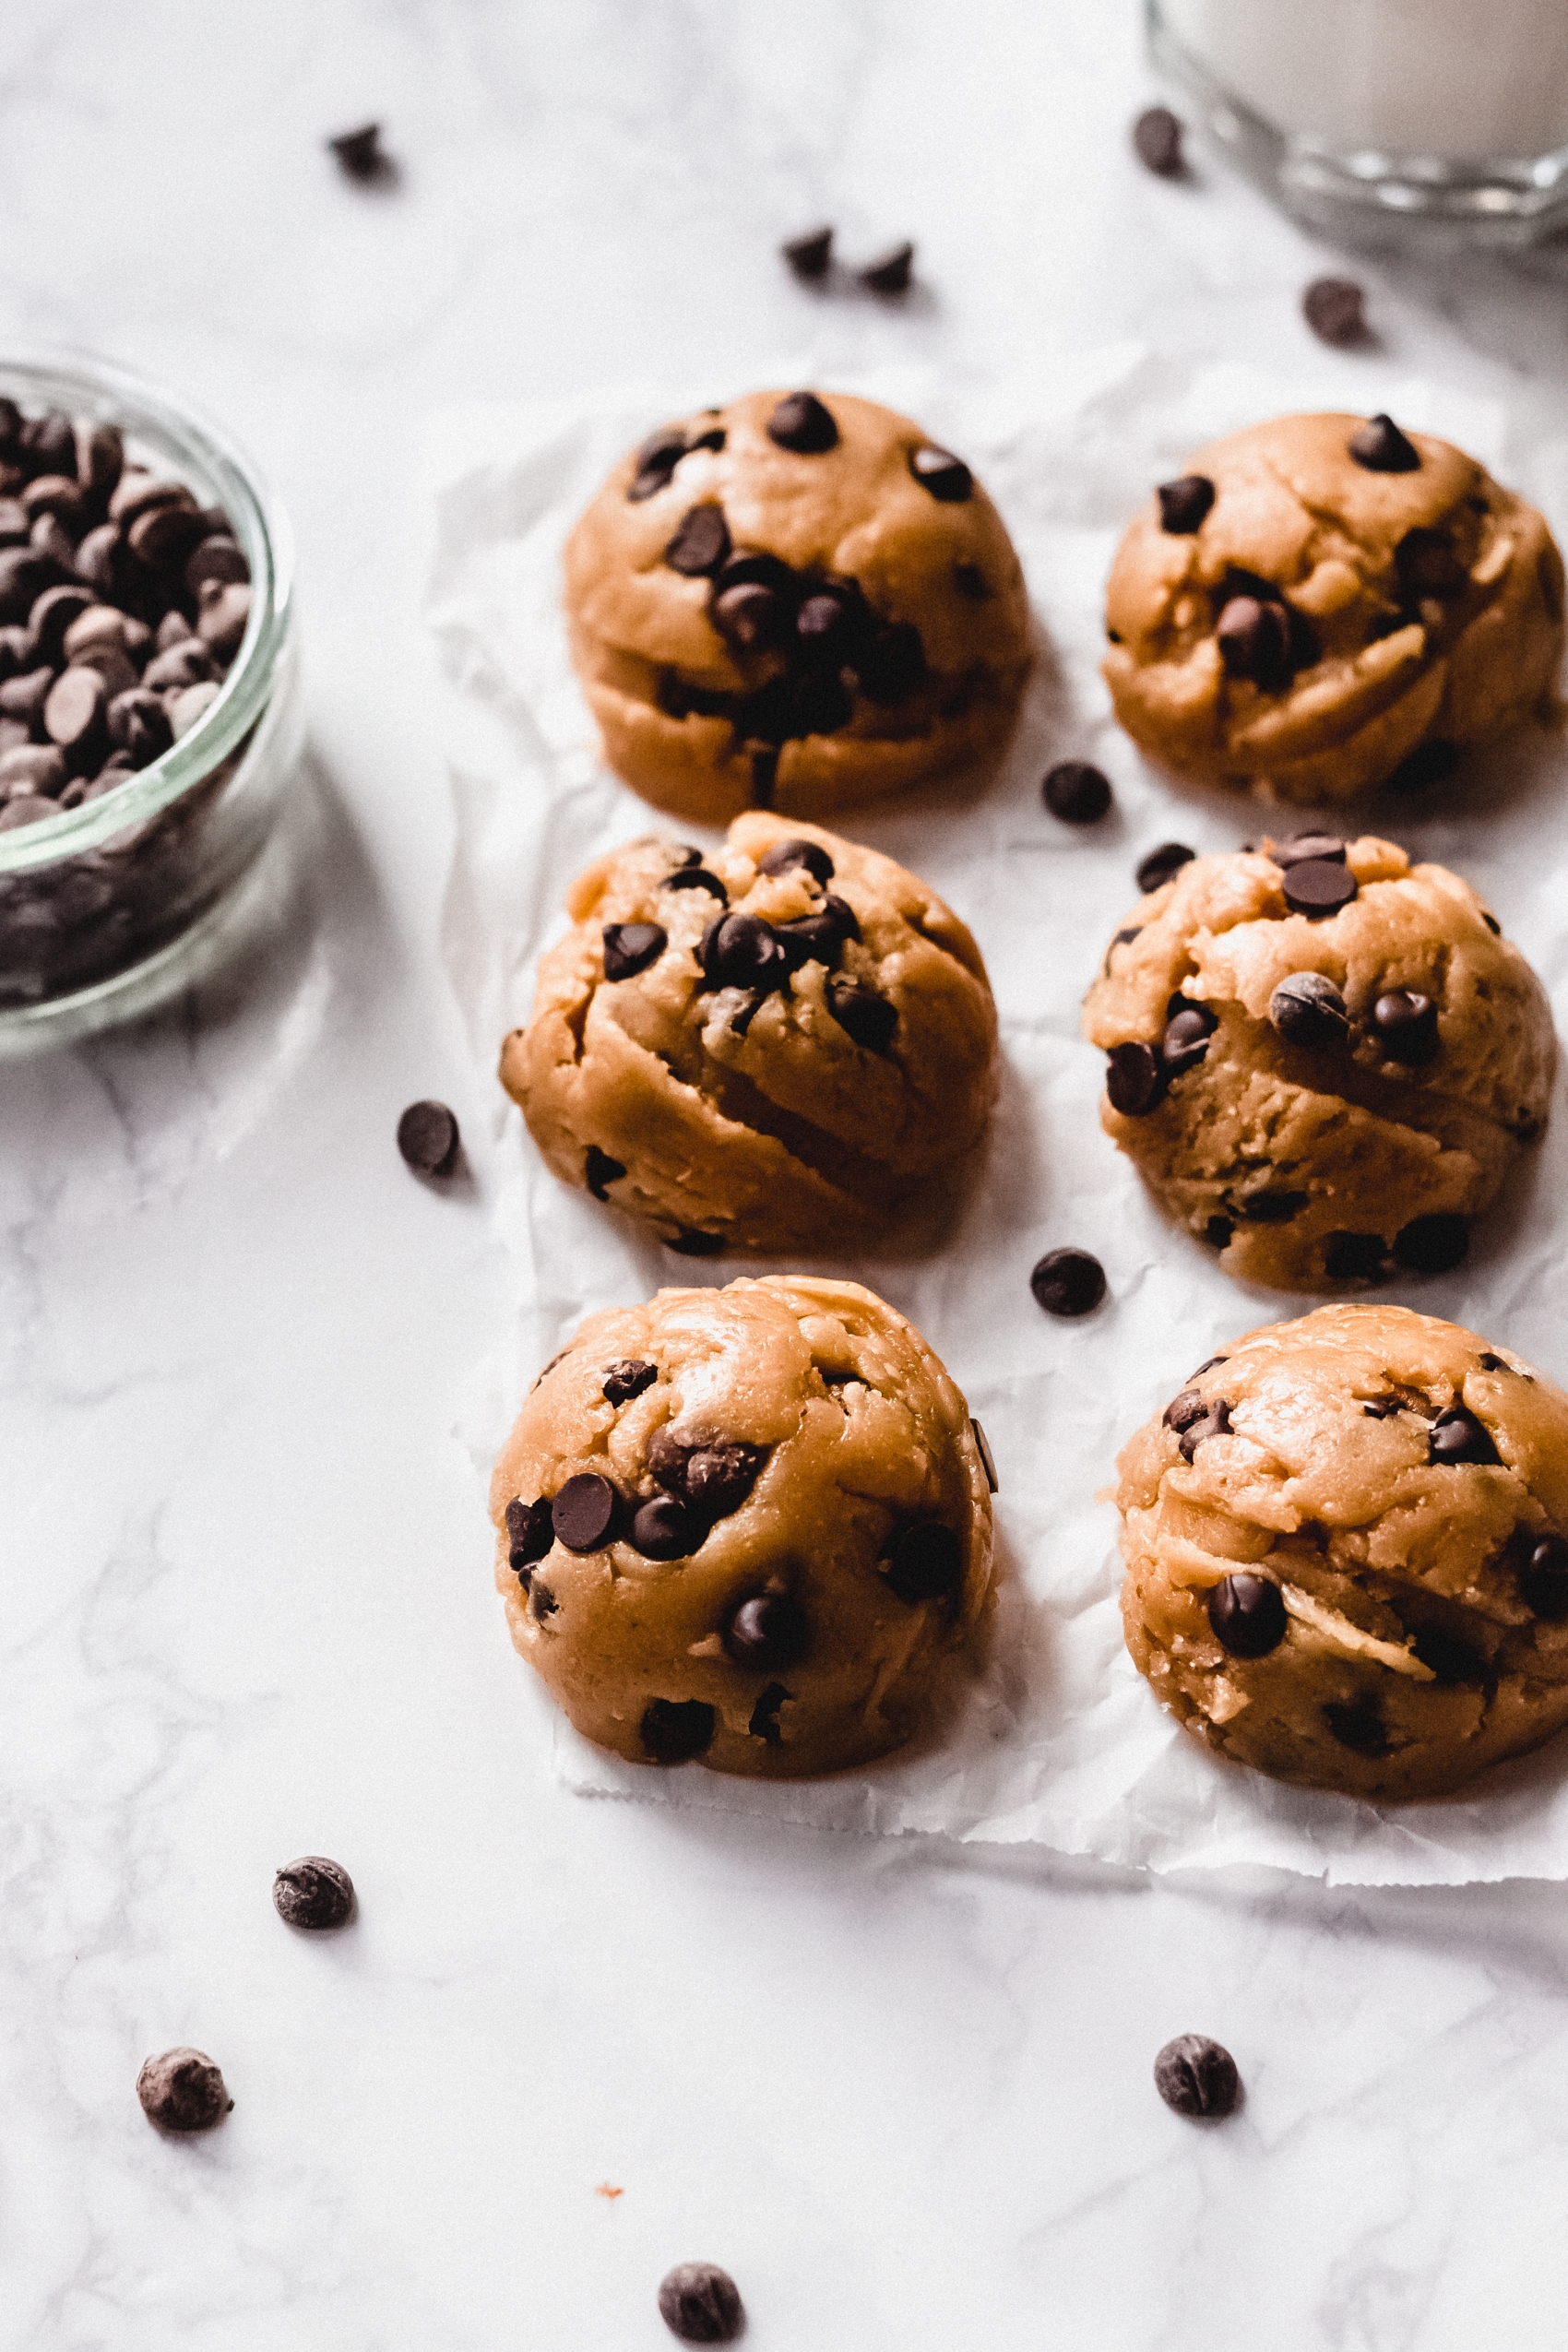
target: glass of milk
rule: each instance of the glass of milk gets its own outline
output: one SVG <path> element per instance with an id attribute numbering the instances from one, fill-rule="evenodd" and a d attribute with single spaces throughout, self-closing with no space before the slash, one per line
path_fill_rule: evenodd
<path id="1" fill-rule="evenodd" d="M 1304 218 L 1341 233 L 1417 224 L 1486 242 L 1523 242 L 1568 219 L 1568 0 L 1144 0 L 1155 62 L 1182 87 L 1206 130 Z"/>

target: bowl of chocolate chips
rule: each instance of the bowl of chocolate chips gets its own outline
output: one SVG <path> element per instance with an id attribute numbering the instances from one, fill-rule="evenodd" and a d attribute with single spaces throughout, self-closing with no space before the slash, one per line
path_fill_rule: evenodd
<path id="1" fill-rule="evenodd" d="M 114 992 L 210 927 L 267 841 L 302 748 L 289 529 L 250 464 L 221 430 L 114 364 L 75 357 L 0 361 L 0 1032 L 18 1030 Z"/>

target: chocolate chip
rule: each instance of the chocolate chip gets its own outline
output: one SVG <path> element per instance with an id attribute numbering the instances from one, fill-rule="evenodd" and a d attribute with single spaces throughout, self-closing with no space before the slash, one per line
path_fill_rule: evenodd
<path id="1" fill-rule="evenodd" d="M 793 1696 L 781 1682 L 773 1681 L 766 1685 L 754 1709 L 748 1724 L 749 1736 L 762 1739 L 771 1745 L 781 1745 L 781 1734 L 778 1720 L 779 1708 Z"/>
<path id="2" fill-rule="evenodd" d="M 648 1468 L 659 1484 L 692 1506 L 705 1520 L 711 1521 L 731 1515 L 747 1499 L 766 1458 L 767 1449 L 708 1435 L 683 1437 L 667 1426 L 655 1431 L 648 1443 Z"/>
<path id="3" fill-rule="evenodd" d="M 1433 1465 L 1453 1466 L 1460 1465 L 1498 1466 L 1502 1459 L 1489 1431 L 1475 1415 L 1457 1403 L 1440 1413 L 1431 1425 L 1430 1439 L 1430 1460 Z"/>
<path id="4" fill-rule="evenodd" d="M 1182 125 L 1175 113 L 1165 105 L 1155 105 L 1141 111 L 1133 124 L 1132 143 L 1137 158 L 1151 173 L 1167 178 L 1181 176 L 1185 169 L 1182 148 Z"/>
<path id="5" fill-rule="evenodd" d="M 674 1702 L 657 1698 L 645 1709 L 640 1725 L 640 1740 L 647 1753 L 656 1762 L 671 1764 L 679 1764 L 702 1754 L 712 1742 L 716 1723 L 714 1707 L 699 1701 Z M 697 2337 L 689 2340 L 724 2341 L 722 2336 Z"/>
<path id="6" fill-rule="evenodd" d="M 541 1622 L 558 1610 L 560 1605 L 554 1593 L 549 1586 L 536 1576 L 531 1581 L 529 1587 L 529 1604 L 536 1621 Z"/>
<path id="7" fill-rule="evenodd" d="M 959 560 L 954 564 L 954 581 L 958 592 L 969 601 L 978 602 L 988 601 L 992 592 L 983 572 L 978 564 Z"/>
<path id="8" fill-rule="evenodd" d="M 63 671 L 51 688 L 42 714 L 44 727 L 53 742 L 73 756 L 76 765 L 83 766 L 104 731 L 106 699 L 103 682 L 93 669 L 74 666 Z"/>
<path id="9" fill-rule="evenodd" d="M 722 452 L 727 445 L 727 433 L 722 428 L 711 428 L 691 439 L 687 444 L 688 454 L 706 449 L 717 454 Z"/>
<path id="10" fill-rule="evenodd" d="M 606 981 L 616 982 L 636 976 L 659 959 L 668 943 L 668 935 L 662 927 L 648 922 L 604 925 L 602 932 L 603 965 Z"/>
<path id="11" fill-rule="evenodd" d="M 762 1593 L 742 1600 L 732 1613 L 723 1632 L 724 1648 L 735 1663 L 760 1671 L 787 1670 L 804 1655 L 809 1640 L 809 1625 L 801 1605 L 787 1594 Z"/>
<path id="12" fill-rule="evenodd" d="M 631 1401 L 657 1382 L 658 1366 L 645 1360 L 620 1359 L 606 1367 L 601 1391 L 607 1401 L 617 1408 Z"/>
<path id="13" fill-rule="evenodd" d="M 1402 594 L 1412 605 L 1426 598 L 1451 595 L 1467 587 L 1468 575 L 1446 531 L 1420 526 L 1407 532 L 1396 549 L 1396 570 Z"/>
<path id="14" fill-rule="evenodd" d="M 914 690 L 925 674 L 925 657 L 918 630 L 912 623 L 895 623 L 881 628 L 853 658 L 853 668 L 862 691 L 872 700 L 885 706 L 896 703 Z"/>
<path id="15" fill-rule="evenodd" d="M 1221 1354 L 1212 1356 L 1200 1364 L 1190 1377 L 1194 1381 L 1201 1377 L 1206 1371 L 1229 1360 L 1227 1356 Z"/>
<path id="16" fill-rule="evenodd" d="M 724 1252 L 726 1237 L 722 1232 L 707 1231 L 700 1229 L 680 1228 L 673 1236 L 664 1237 L 664 1246 L 677 1253 L 695 1257 L 717 1256 Z"/>
<path id="17" fill-rule="evenodd" d="M 621 1512 L 621 1497 L 610 1479 L 597 1473 L 584 1472 L 568 1479 L 554 1499 L 551 1512 L 554 1536 L 567 1549 L 580 1555 L 600 1550 L 612 1538 Z"/>
<path id="18" fill-rule="evenodd" d="M 717 503 L 709 502 L 690 507 L 664 552 L 664 563 L 684 576 L 703 576 L 717 572 L 731 552 L 731 540 L 723 510 Z"/>
<path id="19" fill-rule="evenodd" d="M 1363 1417 L 1380 1420 L 1394 1417 L 1404 1408 L 1404 1400 L 1396 1396 L 1386 1396 L 1364 1402 L 1362 1408 Z"/>
<path id="20" fill-rule="evenodd" d="M 1231 1219 L 1218 1214 L 1210 1216 L 1205 1226 L 1203 1236 L 1206 1244 L 1217 1252 L 1222 1252 L 1228 1248 L 1233 1236 L 1234 1227 Z"/>
<path id="21" fill-rule="evenodd" d="M 835 874 L 834 862 L 826 849 L 818 843 L 800 838 L 790 838 L 775 842 L 757 861 L 757 873 L 772 876 L 797 869 L 803 869 L 824 886 Z"/>
<path id="22" fill-rule="evenodd" d="M 1419 469 L 1421 462 L 1420 453 L 1386 413 L 1381 411 L 1358 429 L 1347 445 L 1352 460 L 1367 470 L 1384 473 L 1402 473 Z"/>
<path id="23" fill-rule="evenodd" d="M 369 184 L 394 175 L 394 165 L 381 146 L 382 126 L 379 122 L 370 122 L 357 128 L 329 137 L 326 143 L 347 176 L 360 184 Z"/>
<path id="24" fill-rule="evenodd" d="M 1483 922 L 1491 933 L 1494 936 L 1501 936 L 1501 925 L 1491 914 L 1483 910 L 1482 917 Z"/>
<path id="25" fill-rule="evenodd" d="M 0 624 L 24 624 L 35 600 L 58 579 L 54 565 L 28 548 L 11 548 L 0 552 Z"/>
<path id="26" fill-rule="evenodd" d="M 1041 788 L 1045 807 L 1061 821 L 1075 826 L 1088 826 L 1101 821 L 1111 807 L 1112 790 L 1109 780 L 1098 767 L 1082 761 L 1067 761 L 1054 766 L 1046 775 Z"/>
<path id="27" fill-rule="evenodd" d="M 1324 1246 L 1324 1273 L 1330 1280 L 1381 1279 L 1384 1277 L 1388 1245 L 1380 1234 L 1341 1231 L 1326 1236 Z"/>
<path id="28" fill-rule="evenodd" d="M 915 250 L 913 243 L 906 242 L 896 246 L 859 272 L 860 281 L 873 291 L 882 296 L 897 296 L 906 292 L 910 283 Z"/>
<path id="29" fill-rule="evenodd" d="M 1290 975 L 1274 990 L 1269 1002 L 1269 1019 L 1286 1043 L 1301 1050 L 1324 1051 L 1346 1046 L 1349 1033 L 1348 1008 L 1338 989 L 1321 973 L 1305 971 Z"/>
<path id="30" fill-rule="evenodd" d="M 57 408 L 23 422 L 20 436 L 21 459 L 33 475 L 74 476 L 76 469 L 76 434 L 72 418 Z"/>
<path id="31" fill-rule="evenodd" d="M 1272 862 L 1287 873 L 1294 865 L 1309 861 L 1328 861 L 1344 865 L 1347 861 L 1347 845 L 1342 837 L 1323 833 L 1306 833 L 1269 846 L 1267 853 Z"/>
<path id="32" fill-rule="evenodd" d="M 249 561 L 236 540 L 226 533 L 210 533 L 200 540 L 188 557 L 184 571 L 184 585 L 191 595 L 196 595 L 208 581 L 214 580 L 223 585 L 249 583 L 250 576 Z"/>
<path id="33" fill-rule="evenodd" d="M 797 970 L 809 961 L 817 960 L 832 968 L 846 939 L 860 937 L 859 924 L 847 902 L 829 893 L 821 912 L 774 926 L 775 934 L 784 945 L 792 970 Z"/>
<path id="34" fill-rule="evenodd" d="M 817 660 L 829 661 L 848 657 L 857 640 L 863 637 L 868 615 L 858 600 L 846 590 L 827 588 L 804 598 L 794 617 L 795 633 L 802 650 Z"/>
<path id="35" fill-rule="evenodd" d="M 627 1172 L 625 1166 L 606 1154 L 597 1146 L 587 1146 L 585 1161 L 585 1183 L 591 1195 L 602 1202 L 608 1202 L 607 1186 L 624 1178 Z"/>
<path id="36" fill-rule="evenodd" d="M 741 2333 L 744 2316 L 740 2293 L 728 2273 L 709 2263 L 686 2263 L 672 2268 L 661 2282 L 658 2295 L 659 2311 L 673 2334 L 685 2343 L 730 2343 Z"/>
<path id="37" fill-rule="evenodd" d="M 1145 1043 L 1129 1042 L 1114 1047 L 1108 1051 L 1107 1094 L 1113 1109 L 1124 1116 L 1141 1116 L 1155 1109 L 1163 1096 L 1167 1074 L 1155 1049 Z"/>
<path id="38" fill-rule="evenodd" d="M 1380 996 L 1374 1004 L 1372 1019 L 1384 1051 L 1392 1059 L 1408 1066 L 1420 1066 L 1431 1063 L 1439 1053 L 1438 1009 L 1433 999 L 1421 992 L 1396 989 Z"/>
<path id="39" fill-rule="evenodd" d="M 1196 1387 L 1187 1386 L 1169 1404 L 1162 1416 L 1163 1424 L 1181 1433 L 1206 1416 L 1208 1406 Z"/>
<path id="40" fill-rule="evenodd" d="M 1527 1554 L 1517 1574 L 1522 1598 L 1534 1614 L 1551 1622 L 1568 1618 L 1568 1542 L 1556 1534 L 1529 1541 Z"/>
<path id="41" fill-rule="evenodd" d="M 781 256 L 796 278 L 806 282 L 817 281 L 826 277 L 830 267 L 834 232 L 831 226 L 826 226 L 784 243 L 780 248 Z"/>
<path id="42" fill-rule="evenodd" d="M 1460 1264 L 1467 1253 L 1469 1235 L 1468 1221 L 1459 1213 L 1441 1212 L 1421 1217 L 1406 1225 L 1395 1238 L 1392 1253 L 1398 1264 L 1410 1271 L 1430 1274 L 1448 1272 Z"/>
<path id="43" fill-rule="evenodd" d="M 1158 486 L 1156 494 L 1160 509 L 1161 529 L 1168 534 L 1183 536 L 1195 534 L 1216 502 L 1216 486 L 1210 478 L 1196 474 L 1182 476 Z"/>
<path id="44" fill-rule="evenodd" d="M 0 831 L 14 830 L 58 815 L 62 808 L 51 800 L 27 793 L 18 795 L 8 800 L 0 810 Z"/>
<path id="45" fill-rule="evenodd" d="M 773 588 L 759 582 L 742 582 L 725 588 L 714 600 L 709 612 L 716 630 L 732 649 L 744 653 L 762 651 L 781 644 L 789 633 L 792 617 L 790 606 Z"/>
<path id="46" fill-rule="evenodd" d="M 1227 674 L 1256 683 L 1264 691 L 1273 693 L 1282 690 L 1293 674 L 1289 624 L 1284 603 L 1274 600 L 1264 601 L 1246 594 L 1230 597 L 1219 614 L 1216 634 L 1222 662 Z"/>
<path id="47" fill-rule="evenodd" d="M 1457 766 L 1460 754 L 1457 745 L 1438 739 L 1420 744 L 1400 762 L 1386 780 L 1386 790 L 1398 793 L 1412 793 L 1422 790 L 1445 778 Z"/>
<path id="48" fill-rule="evenodd" d="M 771 926 L 756 916 L 742 913 L 719 916 L 707 928 L 700 944 L 699 957 L 705 976 L 711 986 L 770 989 L 781 986 L 789 976 L 789 956 Z"/>
<path id="49" fill-rule="evenodd" d="M 148 2120 L 162 2130 L 182 2132 L 204 2131 L 215 2126 L 233 2106 L 218 2064 L 203 2052 L 184 2045 L 148 2059 L 140 2069 L 137 2085 L 138 2099 Z"/>
<path id="50" fill-rule="evenodd" d="M 1168 842 L 1160 845 L 1145 856 L 1135 869 L 1135 878 L 1141 892 L 1148 896 L 1162 886 L 1185 864 L 1193 861 L 1195 854 L 1192 849 L 1179 842 Z"/>
<path id="51" fill-rule="evenodd" d="M 1419 1661 L 1429 1668 L 1440 1686 L 1450 1687 L 1481 1679 L 1485 1673 L 1484 1662 L 1471 1646 L 1443 1627 L 1426 1626 L 1416 1630 L 1410 1647 Z"/>
<path id="52" fill-rule="evenodd" d="M 1317 921 L 1332 916 L 1357 897 L 1359 885 L 1353 873 L 1344 865 L 1328 859 L 1307 859 L 1287 868 L 1284 880 L 1284 897 L 1289 910 Z"/>
<path id="53" fill-rule="evenodd" d="M 49 666 L 42 666 L 0 683 L 0 712 L 32 730 L 42 722 L 43 709 L 53 683 L 54 672 Z"/>
<path id="54" fill-rule="evenodd" d="M 1324 277 L 1312 280 L 1303 291 L 1301 308 L 1307 323 L 1318 339 L 1334 347 L 1349 348 L 1367 339 L 1364 290 L 1359 282 L 1333 277 Z"/>
<path id="55" fill-rule="evenodd" d="M 675 468 L 688 450 L 683 428 L 671 427 L 661 429 L 647 438 L 637 451 L 634 464 L 634 477 L 626 493 L 628 502 L 638 504 L 667 487 Z"/>
<path id="56" fill-rule="evenodd" d="M 911 452 L 909 466 L 915 480 L 941 503 L 963 503 L 970 498 L 973 487 L 971 470 L 965 462 L 951 453 L 931 445 L 925 445 Z"/>
<path id="57" fill-rule="evenodd" d="M 1189 1423 L 1180 1435 L 1179 1449 L 1184 1460 L 1192 1464 L 1198 1445 L 1212 1438 L 1231 1433 L 1229 1402 L 1219 1398 L 1207 1405 L 1202 1417 Z"/>
<path id="58" fill-rule="evenodd" d="M 987 1480 L 989 1491 L 993 1494 L 999 1491 L 999 1483 L 993 1456 L 983 1429 L 976 1418 L 971 1417 L 970 1425 L 976 1445 Z"/>
<path id="59" fill-rule="evenodd" d="M 916 1605 L 945 1594 L 961 1576 L 964 1557 L 958 1537 L 944 1524 L 932 1520 L 913 1523 L 900 1529 L 888 1547 L 886 1580 L 896 1596 L 909 1606 Z"/>
<path id="60" fill-rule="evenodd" d="M 107 716 L 109 733 L 114 743 L 133 754 L 138 767 L 149 765 L 172 746 L 172 733 L 169 717 L 157 695 L 138 687 L 120 694 L 109 704 Z"/>
<path id="61" fill-rule="evenodd" d="M 723 883 L 708 870 L 699 864 L 683 867 L 666 876 L 660 886 L 669 890 L 698 889 L 707 893 L 727 907 L 729 903 L 728 892 Z"/>
<path id="62" fill-rule="evenodd" d="M 1226 1575 L 1211 1589 L 1206 1605 L 1207 1619 L 1215 1636 L 1230 1655 L 1251 1659 L 1269 1655 L 1283 1641 L 1287 1629 L 1287 1614 L 1278 1585 L 1268 1577 L 1240 1571 Z"/>
<path id="63" fill-rule="evenodd" d="M 663 1562 L 686 1557 L 700 1549 L 706 1531 L 705 1524 L 688 1505 L 674 1497 L 663 1495 L 641 1503 L 633 1516 L 629 1538 L 634 1549 L 646 1557 Z"/>
<path id="64" fill-rule="evenodd" d="M 30 609 L 28 623 L 37 659 L 52 663 L 61 661 L 65 631 L 95 602 L 91 590 L 80 585 L 62 585 L 44 590 Z"/>
<path id="65" fill-rule="evenodd" d="M 1218 1026 L 1218 1016 L 1209 1007 L 1178 1000 L 1178 1007 L 1168 1020 L 1161 1040 L 1161 1058 L 1170 1080 L 1205 1060 L 1210 1039 Z"/>
<path id="66" fill-rule="evenodd" d="M 1073 1319 L 1092 1313 L 1106 1296 L 1107 1283 L 1102 1265 L 1092 1253 L 1072 1247 L 1061 1247 L 1049 1252 L 1037 1263 L 1030 1276 L 1030 1288 L 1039 1306 L 1054 1316 Z"/>
<path id="67" fill-rule="evenodd" d="M 517 1498 L 508 1502 L 505 1515 L 508 1541 L 508 1564 L 527 1587 L 532 1568 L 548 1555 L 554 1544 L 552 1505 L 548 1498 L 540 1498 L 529 1504 Z"/>
<path id="68" fill-rule="evenodd" d="M 1348 1704 L 1329 1703 L 1324 1705 L 1323 1713 L 1329 1730 L 1337 1742 L 1355 1752 L 1372 1757 L 1381 1756 L 1388 1751 L 1386 1732 L 1375 1704 L 1371 1701 Z"/>
<path id="69" fill-rule="evenodd" d="M 315 1931 L 337 1929 L 348 1920 L 354 1907 L 354 1888 L 349 1873 L 337 1862 L 322 1856 L 305 1856 L 277 1871 L 273 1884 L 273 1901 L 279 1917 L 291 1927 Z"/>
<path id="70" fill-rule="evenodd" d="M 417 1173 L 429 1177 L 442 1177 L 451 1173 L 456 1164 L 459 1143 L 458 1124 L 448 1106 L 433 1099 L 422 1099 L 410 1104 L 400 1116 L 397 1131 L 397 1146 L 407 1165 Z"/>
<path id="71" fill-rule="evenodd" d="M 869 1051 L 884 1054 L 888 1050 L 897 1027 L 898 1016 L 895 1004 L 876 992 L 847 979 L 837 979 L 829 982 L 825 997 L 829 1013 L 857 1045 Z"/>
<path id="72" fill-rule="evenodd" d="M 1188 2117 L 1225 2117 L 1235 2109 L 1241 2091 L 1239 2073 L 1231 2054 L 1214 2039 L 1188 2033 L 1168 2042 L 1156 2056 L 1153 2072 L 1157 2091 L 1168 2107 Z"/>
<path id="73" fill-rule="evenodd" d="M 836 445 L 840 435 L 833 413 L 816 395 L 806 390 L 784 397 L 773 410 L 766 428 L 769 438 L 778 445 L 794 454 L 815 455 L 826 453 Z"/>
<path id="74" fill-rule="evenodd" d="M 1249 1221 L 1272 1225 L 1288 1223 L 1307 1206 L 1309 1195 L 1304 1190 L 1264 1190 L 1246 1194 L 1238 1203 L 1241 1215 Z"/>
<path id="75" fill-rule="evenodd" d="M 162 693 L 212 681 L 216 675 L 215 664 L 208 649 L 197 638 L 185 638 L 157 655 L 143 672 L 142 683 L 148 689 Z"/>

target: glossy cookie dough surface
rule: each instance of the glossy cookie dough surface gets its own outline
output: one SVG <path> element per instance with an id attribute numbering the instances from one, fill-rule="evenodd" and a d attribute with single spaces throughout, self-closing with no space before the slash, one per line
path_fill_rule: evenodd
<path id="1" fill-rule="evenodd" d="M 493 1472 L 491 1504 L 498 1533 L 496 1575 L 515 1643 L 583 1734 L 634 1762 L 671 1764 L 696 1757 L 725 1773 L 787 1777 L 826 1772 L 888 1753 L 911 1734 L 941 1669 L 988 1606 L 992 1546 L 989 1482 L 964 1399 L 921 1336 L 887 1304 L 853 1283 L 772 1276 L 716 1289 L 664 1289 L 647 1304 L 594 1314 L 536 1382 Z"/>
<path id="2" fill-rule="evenodd" d="M 1109 1055 L 1101 1123 L 1170 1214 L 1218 1253 L 1225 1271 L 1274 1288 L 1306 1290 L 1366 1287 L 1403 1271 L 1443 1271 L 1464 1256 L 1470 1227 L 1546 1120 L 1557 1047 L 1548 1002 L 1538 980 L 1467 884 L 1436 864 L 1415 865 L 1391 842 L 1310 836 L 1245 852 L 1193 859 L 1126 918 L 1084 1004 L 1084 1034 Z"/>
<path id="3" fill-rule="evenodd" d="M 1466 1330 L 1399 1307 L 1341 1303 L 1248 1335 L 1199 1369 L 1163 1413 L 1139 1431 L 1119 1457 L 1124 1625 L 1131 1656 L 1163 1704 L 1216 1752 L 1288 1781 L 1371 1798 L 1416 1800 L 1456 1789 L 1485 1765 L 1538 1745 L 1568 1721 L 1568 1396 L 1517 1359 Z"/>
<path id="4" fill-rule="evenodd" d="M 903 416 L 851 395 L 762 392 L 665 426 L 620 464 L 576 525 L 565 549 L 565 601 L 573 659 L 617 773 L 656 805 L 696 822 L 721 824 L 751 805 L 821 818 L 962 766 L 999 745 L 1010 729 L 1028 663 L 1028 607 L 1019 564 L 998 513 L 968 467 Z"/>
<path id="5" fill-rule="evenodd" d="M 974 1149 L 992 1104 L 997 1019 L 983 964 L 968 929 L 927 886 L 887 858 L 814 827 L 750 812 L 706 865 L 696 850 L 657 838 L 631 843 L 585 872 L 569 896 L 573 928 L 541 960 L 529 1024 L 505 1039 L 500 1071 L 542 1154 L 560 1179 L 641 1218 L 672 1244 L 692 1251 L 777 1252 L 838 1245 L 882 1229 L 905 1200 Z"/>
<path id="6" fill-rule="evenodd" d="M 1201 449 L 1185 475 L 1163 486 L 1125 533 L 1108 584 L 1106 674 L 1120 721 L 1151 756 L 1185 776 L 1298 803 L 1337 803 L 1389 780 L 1418 784 L 1443 772 L 1459 752 L 1553 711 L 1563 642 L 1563 563 L 1542 516 L 1453 445 L 1379 419 L 1313 413 L 1277 418 Z"/>

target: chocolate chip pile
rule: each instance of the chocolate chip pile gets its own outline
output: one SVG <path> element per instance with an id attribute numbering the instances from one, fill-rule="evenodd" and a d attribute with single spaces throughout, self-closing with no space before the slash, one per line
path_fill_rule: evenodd
<path id="1" fill-rule="evenodd" d="M 118 427 L 73 420 L 57 409 L 30 416 L 0 396 L 0 831 L 25 826 L 96 799 L 154 761 L 199 721 L 216 699 L 246 632 L 251 601 L 248 561 L 222 508 L 200 506 L 188 486 L 127 459 Z"/>

